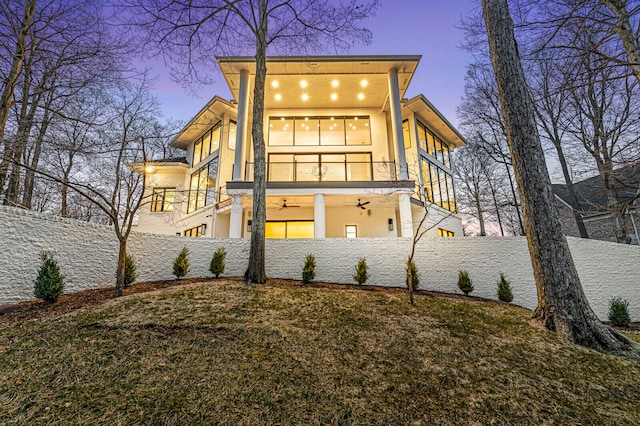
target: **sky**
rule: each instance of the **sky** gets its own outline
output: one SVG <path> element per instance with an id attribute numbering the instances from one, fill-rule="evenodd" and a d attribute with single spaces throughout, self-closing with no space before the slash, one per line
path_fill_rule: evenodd
<path id="1" fill-rule="evenodd" d="M 410 98 L 419 94 L 425 95 L 444 115 L 454 126 L 459 123 L 455 110 L 463 94 L 466 66 L 470 59 L 469 54 L 460 48 L 464 41 L 464 32 L 459 28 L 462 18 L 477 11 L 479 4 L 479 0 L 381 0 L 382 5 L 378 10 L 375 17 L 369 19 L 365 24 L 373 33 L 373 42 L 367 46 L 357 46 L 346 54 L 351 55 L 423 55 L 405 97 Z M 223 78 L 217 77 L 216 82 L 200 91 L 198 97 L 190 94 L 188 90 L 170 80 L 168 70 L 161 64 L 157 64 L 152 71 L 159 76 L 155 90 L 162 103 L 162 111 L 165 118 L 173 118 L 188 121 L 215 95 L 230 100 L 231 94 Z"/>

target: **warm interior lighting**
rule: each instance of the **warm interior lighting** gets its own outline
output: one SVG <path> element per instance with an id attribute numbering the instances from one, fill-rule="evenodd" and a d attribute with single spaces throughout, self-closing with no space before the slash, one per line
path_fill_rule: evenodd
<path id="1" fill-rule="evenodd" d="M 361 94 L 358 94 L 358 99 L 360 100 L 364 100 L 364 96 L 365 97 L 363 93 L 359 93 Z"/>
<path id="2" fill-rule="evenodd" d="M 307 101 L 309 98 L 308 94 L 304 93 L 302 95 L 302 99 L 303 101 Z"/>
<path id="3" fill-rule="evenodd" d="M 278 101 L 280 101 L 282 98 L 281 94 L 276 94 L 275 96 L 275 100 Z"/>
<path id="4" fill-rule="evenodd" d="M 366 80 L 362 80 L 361 82 L 361 86 L 364 87 L 366 87 L 368 85 L 368 81 Z"/>
<path id="5" fill-rule="evenodd" d="M 277 80 L 273 80 L 271 84 L 273 88 L 275 88 L 279 87 L 279 82 Z"/>
<path id="6" fill-rule="evenodd" d="M 154 173 L 155 171 L 155 167 L 154 167 L 150 165 L 149 165 L 145 167 L 145 172 L 148 174 Z"/>
<path id="7" fill-rule="evenodd" d="M 338 80 L 333 80 L 331 84 L 333 86 L 331 87 L 337 88 L 339 84 Z"/>
<path id="8" fill-rule="evenodd" d="M 336 93 L 332 93 L 331 96 L 331 100 L 335 101 L 335 99 L 336 101 L 338 97 Z"/>
<path id="9" fill-rule="evenodd" d="M 302 88 L 306 88 L 308 85 L 308 84 L 306 80 L 302 80 L 300 83 L 300 85 Z"/>

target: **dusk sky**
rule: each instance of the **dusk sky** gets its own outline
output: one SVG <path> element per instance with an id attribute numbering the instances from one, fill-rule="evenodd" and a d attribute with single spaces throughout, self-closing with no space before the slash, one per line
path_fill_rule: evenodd
<path id="1" fill-rule="evenodd" d="M 462 18 L 477 10 L 480 3 L 476 0 L 382 0 L 382 6 L 378 9 L 377 16 L 367 21 L 366 26 L 373 31 L 373 43 L 368 46 L 358 46 L 350 51 L 349 55 L 397 55 L 401 54 L 422 55 L 421 61 L 405 96 L 409 98 L 422 93 L 455 125 L 459 124 L 455 110 L 463 93 L 466 66 L 470 56 L 459 47 L 463 44 L 464 34 L 458 27 Z M 162 111 L 165 116 L 189 121 L 215 94 L 229 100 L 231 96 L 224 80 L 218 76 L 215 84 L 200 92 L 200 98 L 194 97 L 185 89 L 169 80 L 167 71 L 160 67 L 152 71 L 161 76 L 156 86 L 158 94 L 162 102 Z"/>

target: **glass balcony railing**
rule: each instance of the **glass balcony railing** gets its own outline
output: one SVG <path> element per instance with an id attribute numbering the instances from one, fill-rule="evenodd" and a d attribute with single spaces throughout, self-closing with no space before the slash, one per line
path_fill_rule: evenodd
<path id="1" fill-rule="evenodd" d="M 397 181 L 395 162 L 348 162 L 319 162 L 271 162 L 267 164 L 267 182 L 345 182 L 368 181 Z M 247 162 L 245 170 L 245 181 L 253 181 L 254 163 Z"/>

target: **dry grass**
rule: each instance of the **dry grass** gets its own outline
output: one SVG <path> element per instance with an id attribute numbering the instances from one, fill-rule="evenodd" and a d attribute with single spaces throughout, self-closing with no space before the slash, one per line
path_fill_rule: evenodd
<path id="1" fill-rule="evenodd" d="M 409 306 L 405 294 L 336 289 L 275 286 L 246 287 L 234 281 L 218 281 L 129 296 L 41 322 L 32 322 L 0 330 L 0 424 L 124 424 L 305 424 L 369 425 L 374 424 L 528 424 L 636 424 L 640 415 L 640 363 L 562 343 L 552 334 L 529 324 L 530 311 L 507 305 L 418 296 L 416 308 Z"/>

